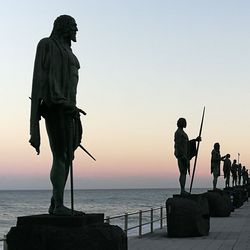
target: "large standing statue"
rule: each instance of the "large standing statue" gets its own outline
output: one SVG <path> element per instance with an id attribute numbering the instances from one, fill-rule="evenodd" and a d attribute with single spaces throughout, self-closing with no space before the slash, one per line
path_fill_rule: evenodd
<path id="1" fill-rule="evenodd" d="M 179 180 L 180 185 L 181 189 L 181 194 L 184 195 L 188 192 L 185 191 L 186 176 L 187 172 L 188 171 L 190 175 L 190 161 L 192 157 L 196 155 L 196 141 L 200 141 L 201 139 L 199 136 L 195 139 L 189 141 L 188 135 L 185 133 L 183 129 L 187 127 L 187 123 L 185 118 L 179 118 L 177 122 L 177 126 L 178 128 L 175 133 L 174 138 L 174 143 L 175 141 L 174 147 L 175 151 L 174 152 L 176 158 L 177 158 L 180 175 Z"/>
<path id="2" fill-rule="evenodd" d="M 241 163 L 239 163 L 237 169 L 238 181 L 238 185 L 241 185 L 242 169 L 242 167 Z"/>
<path id="3" fill-rule="evenodd" d="M 218 177 L 220 176 L 220 162 L 225 159 L 226 156 L 221 157 L 220 152 L 220 144 L 215 142 L 214 147 L 211 153 L 211 174 L 213 174 L 213 189 L 216 189 Z"/>
<path id="4" fill-rule="evenodd" d="M 79 111 L 85 113 L 76 107 L 76 96 L 78 80 L 78 71 L 80 67 L 77 57 L 73 53 L 71 49 L 71 41 L 76 42 L 77 25 L 75 21 L 71 16 L 65 15 L 60 15 L 54 22 L 54 26 L 50 37 L 42 39 L 39 43 L 37 47 L 34 69 L 33 78 L 31 101 L 30 134 L 30 143 L 36 150 L 39 155 L 40 151 L 40 136 L 39 121 L 42 116 L 45 120 L 46 128 L 53 157 L 53 161 L 50 176 L 53 188 L 53 194 L 51 200 L 51 204 L 49 208 L 49 213 L 56 215 L 70 215 L 72 211 L 69 208 L 65 207 L 63 202 L 65 185 L 69 174 L 69 167 L 73 159 L 74 151 L 81 142 L 82 130 Z"/>
<path id="5" fill-rule="evenodd" d="M 227 154 L 224 160 L 223 160 L 224 162 L 223 166 L 223 170 L 225 182 L 225 187 L 229 187 L 230 185 L 230 181 L 231 165 L 230 154 Z"/>
<path id="6" fill-rule="evenodd" d="M 232 179 L 232 185 L 233 187 L 237 185 L 237 165 L 236 161 L 237 163 L 236 159 L 234 159 L 231 167 Z"/>

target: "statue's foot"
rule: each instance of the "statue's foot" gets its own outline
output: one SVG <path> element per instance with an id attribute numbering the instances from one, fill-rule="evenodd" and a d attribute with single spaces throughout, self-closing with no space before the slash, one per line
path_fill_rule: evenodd
<path id="1" fill-rule="evenodd" d="M 49 210 L 48 208 L 48 213 L 52 215 L 53 215 L 54 210 L 54 206 L 50 205 Z"/>
<path id="2" fill-rule="evenodd" d="M 186 196 L 190 195 L 190 193 L 184 190 L 182 190 L 181 193 L 182 196 Z"/>
<path id="3" fill-rule="evenodd" d="M 73 210 L 73 214 L 71 209 L 64 206 L 58 206 L 60 207 L 55 207 L 52 214 L 56 216 L 72 216 L 70 215 L 77 216 L 83 216 L 85 213 L 81 211 L 79 211 Z"/>
<path id="4" fill-rule="evenodd" d="M 52 215 L 55 207 L 55 202 L 53 197 L 52 195 L 51 202 L 49 209 L 48 208 L 48 213 Z"/>

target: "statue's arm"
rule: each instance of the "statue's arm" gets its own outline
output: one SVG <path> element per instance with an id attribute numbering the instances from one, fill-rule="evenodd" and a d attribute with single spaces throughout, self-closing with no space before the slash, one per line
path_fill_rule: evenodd
<path id="1" fill-rule="evenodd" d="M 43 39 L 38 43 L 36 53 L 33 74 L 32 88 L 31 95 L 31 102 L 30 123 L 30 139 L 29 141 L 31 145 L 35 148 L 38 154 L 40 153 L 40 129 L 39 124 L 40 116 L 41 116 L 39 111 L 41 100 L 42 102 L 43 96 L 43 90 L 42 92 L 45 83 L 44 80 L 44 68 L 46 51 L 48 46 L 47 43 L 47 38 Z"/>
<path id="2" fill-rule="evenodd" d="M 184 149 L 184 145 L 183 147 L 184 142 L 184 138 L 182 134 L 178 131 L 176 131 L 174 140 L 175 144 L 175 155 L 177 158 L 181 158 L 181 157 L 185 156 Z"/>

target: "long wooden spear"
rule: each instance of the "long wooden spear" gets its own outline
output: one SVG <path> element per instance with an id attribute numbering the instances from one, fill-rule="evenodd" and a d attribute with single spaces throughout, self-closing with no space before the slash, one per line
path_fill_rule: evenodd
<path id="1" fill-rule="evenodd" d="M 191 194 L 193 182 L 194 177 L 195 173 L 197 160 L 198 156 L 200 141 L 199 139 L 197 146 L 197 151 L 195 157 L 194 165 L 193 170 L 191 181 L 190 188 L 190 192 L 189 190 L 190 194 Z M 200 127 L 199 136 L 200 138 L 201 136 L 203 125 L 204 118 L 205 112 L 205 108 L 204 106 L 203 111 L 202 118 Z"/>

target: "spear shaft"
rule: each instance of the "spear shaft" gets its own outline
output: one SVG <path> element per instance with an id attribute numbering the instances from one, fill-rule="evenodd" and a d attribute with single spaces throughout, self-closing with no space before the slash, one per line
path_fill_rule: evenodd
<path id="1" fill-rule="evenodd" d="M 84 147 L 80 144 L 79 143 L 79 147 L 86 153 L 94 160 L 96 161 L 96 160 Z"/>
<path id="2" fill-rule="evenodd" d="M 195 173 L 197 160 L 198 156 L 200 141 L 199 139 L 197 146 L 197 151 L 195 157 L 194 165 L 193 170 L 191 181 L 190 188 L 190 192 L 189 190 L 190 194 L 191 194 L 193 182 L 194 177 Z M 205 112 L 205 108 L 204 106 L 203 111 L 202 118 L 200 127 L 199 136 L 200 138 L 201 136 L 203 125 L 204 118 Z"/>

